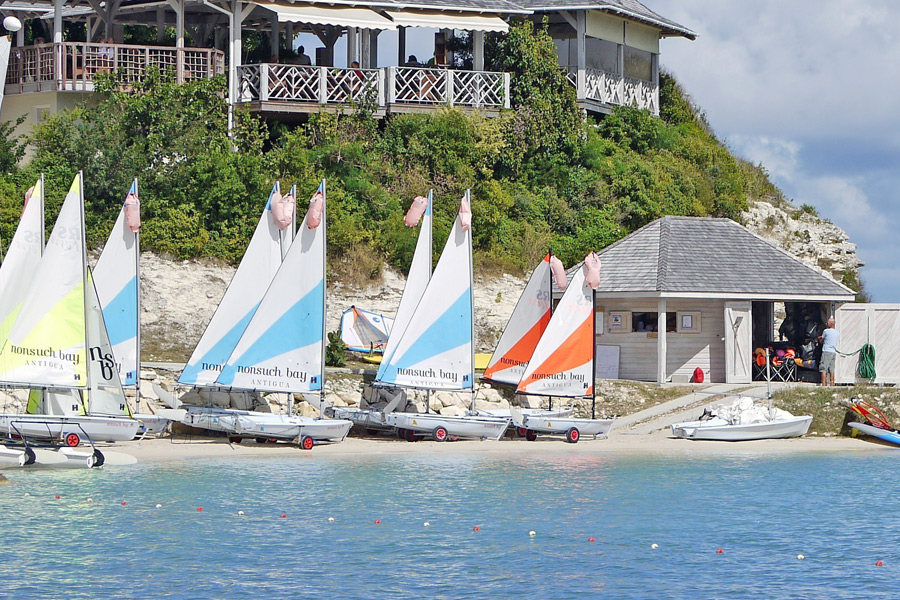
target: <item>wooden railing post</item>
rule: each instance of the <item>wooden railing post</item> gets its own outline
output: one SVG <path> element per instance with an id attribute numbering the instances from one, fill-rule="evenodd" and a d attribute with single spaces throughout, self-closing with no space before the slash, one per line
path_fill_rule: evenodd
<path id="1" fill-rule="evenodd" d="M 379 107 L 384 108 L 385 106 L 385 70 L 380 68 L 377 72 L 377 102 Z"/>
<path id="2" fill-rule="evenodd" d="M 260 87 L 259 91 L 260 101 L 264 102 L 269 100 L 269 92 L 270 88 L 269 83 L 269 65 L 265 63 L 261 63 L 259 66 L 260 80 Z"/>
<path id="3" fill-rule="evenodd" d="M 328 96 L 327 83 L 327 67 L 323 66 L 318 68 L 319 84 L 319 104 L 326 104 Z"/>
<path id="4" fill-rule="evenodd" d="M 455 101 L 454 94 L 454 71 L 450 69 L 447 69 L 446 74 L 447 74 L 446 81 L 446 98 L 448 105 L 453 106 Z"/>
<path id="5" fill-rule="evenodd" d="M 511 76 L 509 72 L 504 72 L 503 75 L 504 101 L 504 109 L 510 109 L 511 105 L 511 99 L 510 95 L 511 89 Z"/>
<path id="6" fill-rule="evenodd" d="M 396 71 L 397 67 L 391 66 L 387 68 L 387 104 L 390 105 L 396 102 Z"/>

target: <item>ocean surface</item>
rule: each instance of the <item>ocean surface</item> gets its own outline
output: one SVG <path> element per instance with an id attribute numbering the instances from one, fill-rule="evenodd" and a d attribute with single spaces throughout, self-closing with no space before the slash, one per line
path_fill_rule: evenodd
<path id="1" fill-rule="evenodd" d="M 737 451 L 726 456 L 600 455 L 571 454 L 560 448 L 532 455 L 455 453 L 419 455 L 337 456 L 298 452 L 297 456 L 160 462 L 92 470 L 3 470 L 12 484 L 0 486 L 2 598 L 352 598 L 686 598 L 895 598 L 900 577 L 897 453 L 889 450 L 849 455 L 759 455 Z"/>

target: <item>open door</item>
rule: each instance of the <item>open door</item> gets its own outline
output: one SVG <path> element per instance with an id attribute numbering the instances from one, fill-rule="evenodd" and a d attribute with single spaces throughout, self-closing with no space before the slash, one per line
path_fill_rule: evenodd
<path id="1" fill-rule="evenodd" d="M 725 302 L 725 349 L 726 383 L 750 383 L 752 379 L 751 363 L 752 357 L 752 341 L 751 302 L 746 301 L 742 302 Z"/>

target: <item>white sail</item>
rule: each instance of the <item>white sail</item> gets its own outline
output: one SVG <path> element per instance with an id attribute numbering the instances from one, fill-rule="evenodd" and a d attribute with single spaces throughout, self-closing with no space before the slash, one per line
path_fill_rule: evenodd
<path id="1" fill-rule="evenodd" d="M 137 386 L 139 371 L 139 233 L 133 223 L 129 226 L 126 212 L 139 211 L 137 182 L 136 178 L 128 193 L 104 248 L 93 271 L 93 277 L 116 362 L 124 386 Z"/>
<path id="2" fill-rule="evenodd" d="M 583 266 L 577 271 L 553 314 L 547 327 L 536 348 L 517 388 L 517 393 L 570 397 L 593 396 L 594 376 L 594 311 L 593 290 L 585 283 L 585 270 Z"/>
<path id="3" fill-rule="evenodd" d="M 402 336 L 420 301 L 431 278 L 432 266 L 432 248 L 433 194 L 430 189 L 427 198 L 427 206 L 422 217 L 418 238 L 405 287 L 390 332 L 383 354 L 383 358 L 378 370 L 375 380 L 381 382 L 386 373 L 387 366 Z"/>
<path id="4" fill-rule="evenodd" d="M 217 380 L 217 384 L 234 389 L 267 391 L 302 392 L 322 390 L 324 369 L 325 265 L 326 232 L 325 215 L 325 182 L 323 181 L 313 198 L 308 211 L 281 267 Z"/>
<path id="5" fill-rule="evenodd" d="M 517 385 L 521 378 L 538 342 L 546 329 L 551 316 L 551 307 L 550 254 L 547 254 L 534 271 L 516 305 L 491 357 L 489 364 L 484 373 L 485 378 L 497 382 Z"/>
<path id="6" fill-rule="evenodd" d="M 18 314 L 40 262 L 44 247 L 44 185 L 42 176 L 36 183 L 26 201 L 19 223 L 0 268 L 0 347 L 2 347 Z M 0 362 L 0 372 L 7 371 Z"/>
<path id="7" fill-rule="evenodd" d="M 104 315 L 92 277 L 89 272 L 85 295 L 86 308 L 85 312 L 88 362 L 89 367 L 87 397 L 87 411 L 88 415 L 111 416 L 132 416 L 124 393 L 113 350 L 104 321 Z"/>
<path id="8" fill-rule="evenodd" d="M 179 383 L 197 386 L 209 386 L 213 385 L 251 319 L 282 262 L 280 231 L 274 222 L 271 212 L 271 201 L 278 188 L 277 183 L 270 193 L 269 198 L 246 251 L 217 309 L 179 378 Z"/>
<path id="9" fill-rule="evenodd" d="M 85 350 L 85 292 L 84 288 L 86 261 L 81 173 L 74 180 L 61 209 L 42 258 L 0 354 L 0 381 L 35 386 L 85 387 L 88 383 Z"/>
<path id="10" fill-rule="evenodd" d="M 465 225 L 462 209 L 456 219 L 433 275 L 413 315 L 398 341 L 392 355 L 382 360 L 382 368 L 379 372 L 380 381 L 398 386 L 450 390 L 472 389 L 474 376 L 472 259 L 471 228 Z M 462 204 L 468 211 L 468 203 L 466 197 Z"/>
<path id="11" fill-rule="evenodd" d="M 11 44 L 11 40 L 9 36 L 2 36 L 0 39 L 0 82 L 4 82 L 4 85 L 0 85 L 0 106 L 2 106 L 3 96 L 4 96 L 6 76 L 8 67 Z"/>

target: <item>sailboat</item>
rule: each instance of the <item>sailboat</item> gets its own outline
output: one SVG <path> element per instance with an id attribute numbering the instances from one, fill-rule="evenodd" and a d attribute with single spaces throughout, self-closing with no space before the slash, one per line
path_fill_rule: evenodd
<path id="1" fill-rule="evenodd" d="M 325 183 L 324 179 L 310 201 L 309 208 L 297 235 L 261 302 L 216 380 L 217 384 L 233 390 L 318 395 L 320 406 L 324 401 L 325 350 L 326 254 L 326 222 Z M 238 433 L 262 440 L 271 439 L 299 440 L 301 447 L 308 450 L 319 440 L 343 441 L 352 426 L 349 420 L 317 418 L 267 413 L 249 412 L 238 416 Z"/>
<path id="2" fill-rule="evenodd" d="M 558 272 L 557 283 L 562 290 L 566 287 L 565 272 L 558 258 L 548 253 L 534 270 L 513 311 L 484 372 L 483 379 L 500 384 L 517 386 L 540 339 L 546 329 L 551 318 L 552 283 L 551 278 L 552 271 Z M 572 412 L 571 408 L 554 409 L 519 409 L 524 414 L 550 416 L 554 417 L 569 416 Z M 494 416 L 512 417 L 509 409 L 495 409 L 481 412 Z M 525 435 L 525 431 L 521 430 L 520 435 Z"/>
<path id="3" fill-rule="evenodd" d="M 140 424 L 131 417 L 115 364 L 95 287 L 87 266 L 84 227 L 83 177 L 79 171 L 66 197 L 43 255 L 6 335 L 0 354 L 0 382 L 9 387 L 25 387 L 31 389 L 27 415 L 0 414 L 0 429 L 25 439 L 43 439 L 76 447 L 81 441 L 122 441 L 132 439 Z M 42 414 L 38 412 L 54 406 L 66 414 Z M 102 455 L 96 459 L 102 464 Z"/>
<path id="4" fill-rule="evenodd" d="M 277 181 L 273 186 L 246 251 L 227 289 L 206 329 L 194 349 L 178 380 L 179 384 L 199 389 L 201 398 L 216 387 L 216 380 L 247 326 L 280 266 L 284 255 L 292 242 L 293 215 L 284 216 L 284 201 Z M 236 413 L 228 409 L 183 405 L 187 412 L 181 421 L 187 426 L 229 433 L 236 429 Z M 293 214 L 293 202 L 287 202 L 289 209 Z M 181 406 L 180 401 L 172 408 Z"/>
<path id="5" fill-rule="evenodd" d="M 393 319 L 355 306 L 352 306 L 342 314 L 340 323 L 341 339 L 344 343 L 346 349 L 355 352 L 374 354 L 383 352 L 393 324 Z"/>
<path id="6" fill-rule="evenodd" d="M 432 265 L 432 242 L 433 192 L 429 190 L 427 197 L 417 196 L 413 201 L 404 219 L 405 224 L 410 227 L 420 226 L 417 241 L 404 290 L 383 351 L 382 360 L 375 378 L 375 393 L 385 385 L 384 376 L 387 366 L 387 362 L 393 354 L 423 295 L 431 277 Z M 406 396 L 400 391 L 396 391 L 386 405 L 380 409 L 369 408 L 331 407 L 326 409 L 337 418 L 348 419 L 358 426 L 373 429 L 394 429 L 385 422 L 385 415 L 393 411 Z"/>
<path id="7" fill-rule="evenodd" d="M 132 388 L 135 392 L 138 411 L 140 411 L 140 335 L 139 316 L 140 312 L 139 265 L 140 258 L 139 229 L 141 225 L 137 178 L 135 178 L 127 194 L 112 230 L 92 273 L 100 302 L 118 372 L 124 388 Z M 139 434 L 144 435 L 161 433 L 172 419 L 180 420 L 183 411 L 164 410 L 157 413 L 136 412 L 133 416 L 141 423 Z"/>
<path id="8" fill-rule="evenodd" d="M 588 397 L 595 403 L 595 337 L 594 292 L 596 283 L 587 279 L 586 272 L 590 265 L 600 260 L 591 252 L 573 277 L 540 339 L 516 389 L 518 394 L 531 394 L 555 397 Z M 534 440 L 538 433 L 565 434 L 567 442 L 575 443 L 584 435 L 598 436 L 607 434 L 614 419 L 592 419 L 525 414 L 511 407 L 513 423 L 525 429 L 527 439 Z"/>
<path id="9" fill-rule="evenodd" d="M 385 353 L 375 381 L 394 386 L 429 390 L 466 391 L 472 392 L 474 409 L 474 305 L 472 272 L 471 210 L 467 191 L 435 270 L 405 327 L 394 344 L 394 335 L 389 340 L 391 354 Z M 395 427 L 402 436 L 411 441 L 421 434 L 429 434 L 438 442 L 456 437 L 500 439 L 509 425 L 509 419 L 476 415 L 448 416 L 432 413 L 391 412 L 385 416 L 386 423 Z"/>

